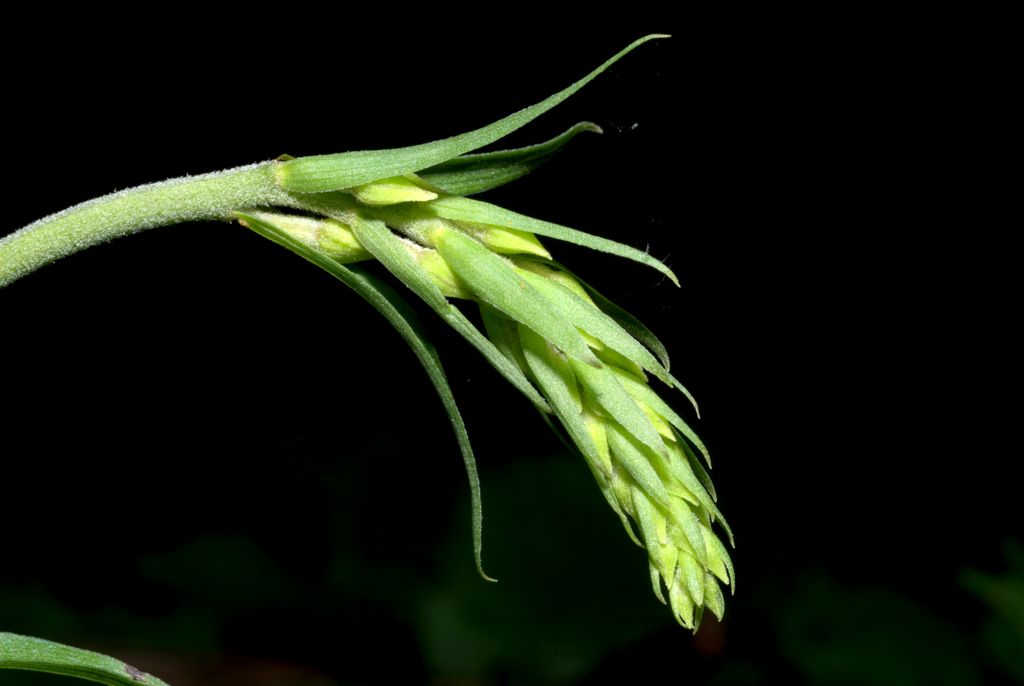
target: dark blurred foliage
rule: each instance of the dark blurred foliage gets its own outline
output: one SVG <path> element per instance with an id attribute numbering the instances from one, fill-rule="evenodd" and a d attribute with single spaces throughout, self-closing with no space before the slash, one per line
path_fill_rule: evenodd
<path id="1" fill-rule="evenodd" d="M 1010 569 L 997 573 L 987 573 L 976 570 L 967 570 L 961 577 L 962 584 L 980 598 L 987 606 L 989 611 L 978 639 L 988 657 L 1019 682 L 1024 682 L 1024 550 L 1018 542 L 1005 545 L 1005 557 Z"/>
<path id="2" fill-rule="evenodd" d="M 1004 541 L 1021 540 L 1019 442 L 1009 437 L 1020 415 L 1015 253 L 995 231 L 979 194 L 998 192 L 961 138 L 971 109 L 951 91 L 964 78 L 955 35 L 923 53 L 904 42 L 913 32 L 829 17 L 750 15 L 642 21 L 604 16 L 600 30 L 514 32 L 514 16 L 474 33 L 425 22 L 415 31 L 361 32 L 354 18 L 335 31 L 274 16 L 253 31 L 183 33 L 166 42 L 140 30 L 4 52 L 6 116 L 3 231 L 116 188 L 275 157 L 417 143 L 475 127 L 549 95 L 643 32 L 672 31 L 673 40 L 644 47 L 560 108 L 509 140 L 511 146 L 540 140 L 583 118 L 599 122 L 606 134 L 582 137 L 543 170 L 489 196 L 497 204 L 644 247 L 670 263 L 684 282 L 677 290 L 649 270 L 557 244 L 556 254 L 663 336 L 678 375 L 703 403 L 699 429 L 713 452 L 720 503 L 737 533 L 738 590 L 721 625 L 709 618 L 695 637 L 675 626 L 649 590 L 644 554 L 628 541 L 581 461 L 565 453 L 532 410 L 459 339 L 425 314 L 465 414 L 480 464 L 485 510 L 485 567 L 501 582 L 488 585 L 473 572 L 465 475 L 446 419 L 422 370 L 383 320 L 335 281 L 236 225 L 191 225 L 155 231 L 86 251 L 0 292 L 3 323 L 0 627 L 117 654 L 179 686 L 429 683 L 441 686 L 684 682 L 698 684 L 971 684 L 1023 680 L 1020 549 L 1003 560 Z M 59 678 L 1 674 L 4 686 L 70 683 Z M 971 127 L 976 146 L 984 147 L 986 131 Z"/>

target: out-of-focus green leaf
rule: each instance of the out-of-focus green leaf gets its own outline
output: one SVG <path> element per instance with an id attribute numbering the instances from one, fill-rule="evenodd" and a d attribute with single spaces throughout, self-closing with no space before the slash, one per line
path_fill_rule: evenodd
<path id="1" fill-rule="evenodd" d="M 985 651 L 1003 671 L 1019 682 L 1024 682 L 1024 549 L 1017 542 L 1008 542 L 1004 549 L 1004 555 L 1009 565 L 1007 571 L 997 574 L 991 574 L 972 569 L 964 571 L 960 576 L 960 583 L 988 606 L 991 613 L 982 626 L 981 639 Z"/>
<path id="2" fill-rule="evenodd" d="M 799 676 L 798 683 L 870 686 L 975 686 L 983 682 L 960 628 L 904 593 L 877 587 L 848 588 L 818 573 L 793 580 L 794 593 L 780 595 L 771 611 L 775 624 L 779 655 L 790 663 Z"/>
<path id="3" fill-rule="evenodd" d="M 0 669 L 12 669 L 42 672 L 67 676 L 112 686 L 168 686 L 165 682 L 115 658 L 37 638 L 7 633 L 0 633 Z"/>
<path id="4" fill-rule="evenodd" d="M 481 585 L 468 568 L 458 566 L 459 541 L 456 535 L 441 550 L 443 571 L 427 576 L 434 586 L 419 597 L 421 605 L 416 625 L 425 658 L 438 684 L 524 684 L 551 686 L 606 682 L 606 662 L 634 654 L 637 646 L 660 631 L 673 632 L 669 617 L 644 584 L 634 583 L 642 556 L 622 536 L 602 499 L 596 496 L 579 459 L 556 450 L 552 453 L 526 454 L 488 471 L 488 536 L 503 543 L 490 551 L 491 564 L 501 568 L 502 584 Z"/>

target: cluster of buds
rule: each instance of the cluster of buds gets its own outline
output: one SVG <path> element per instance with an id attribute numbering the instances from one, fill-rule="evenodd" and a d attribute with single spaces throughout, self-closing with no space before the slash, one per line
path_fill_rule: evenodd
<path id="1" fill-rule="evenodd" d="M 479 484 L 471 448 L 435 350 L 425 338 L 410 307 L 391 287 L 352 263 L 375 259 L 455 329 L 548 418 L 556 418 L 568 441 L 585 459 L 612 509 L 621 519 L 629 536 L 647 550 L 652 588 L 684 627 L 696 628 L 706 607 L 721 618 L 725 606 L 720 584 L 734 588 L 735 578 L 729 555 L 712 527 L 718 522 L 732 543 L 732 536 L 717 507 L 715 492 L 701 459 L 710 467 L 707 451 L 694 431 L 648 384 L 649 375 L 692 398 L 669 372 L 667 352 L 651 331 L 553 260 L 537 236 L 569 242 L 630 259 L 657 269 L 678 285 L 673 271 L 647 253 L 616 242 L 523 215 L 469 197 L 517 179 L 547 160 L 578 133 L 601 130 L 586 121 L 547 142 L 513 150 L 468 154 L 507 135 L 561 103 L 634 48 L 661 35 L 640 38 L 576 83 L 540 102 L 482 128 L 438 141 L 391 150 L 353 152 L 282 160 L 275 172 L 276 184 L 288 194 L 288 204 L 306 215 L 257 210 L 237 214 L 242 223 L 329 271 L 379 309 L 408 341 L 431 377 L 452 420 L 468 470 L 473 498 L 475 558 L 482 575 Z M 483 325 L 482 331 L 452 301 L 476 302 Z"/>
<path id="2" fill-rule="evenodd" d="M 523 228 L 535 222 L 484 203 L 446 193 L 423 178 L 410 174 L 323 195 L 315 201 L 327 218 L 254 211 L 243 220 L 268 225 L 341 264 L 376 259 L 438 311 L 451 315 L 453 298 L 477 303 L 487 338 L 543 400 L 537 405 L 558 419 L 569 440 L 584 457 L 604 495 L 632 539 L 647 550 L 653 589 L 682 625 L 695 629 L 706 606 L 720 618 L 725 608 L 720 583 L 731 586 L 735 577 L 729 555 L 712 527 L 716 521 L 729 531 L 716 505 L 714 489 L 701 460 L 708 460 L 706 448 L 690 427 L 648 384 L 648 374 L 670 386 L 679 386 L 659 357 L 626 329 L 638 323 L 620 317 L 621 310 L 598 305 L 608 302 L 555 262 L 535 234 Z M 512 221 L 493 223 L 496 217 Z"/>

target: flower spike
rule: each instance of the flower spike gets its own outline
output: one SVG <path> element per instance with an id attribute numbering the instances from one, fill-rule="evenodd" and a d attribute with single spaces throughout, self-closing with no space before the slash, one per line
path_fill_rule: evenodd
<path id="1" fill-rule="evenodd" d="M 579 130 L 593 130 L 583 124 L 544 144 L 496 153 L 456 156 L 497 139 L 553 107 L 648 37 L 636 42 L 576 84 L 541 103 L 477 131 L 429 144 L 391 151 L 302 158 L 283 163 L 276 175 L 282 187 L 299 195 L 321 217 L 308 219 L 258 215 L 311 248 L 341 261 L 375 259 L 476 346 L 545 413 L 553 414 L 570 442 L 587 463 L 603 495 L 631 538 L 646 550 L 653 591 L 682 625 L 695 630 L 706 607 L 719 618 L 725 610 L 721 584 L 734 589 L 735 573 L 727 550 L 716 532 L 716 522 L 732 544 L 732 534 L 716 503 L 717 495 L 701 459 L 710 467 L 709 451 L 688 423 L 650 386 L 649 376 L 692 397 L 668 371 L 668 354 L 653 333 L 553 260 L 538 235 L 571 242 L 649 265 L 679 284 L 673 272 L 646 252 L 465 197 L 520 177 L 552 154 Z M 478 304 L 484 327 L 482 334 L 449 300 L 469 300 Z"/>

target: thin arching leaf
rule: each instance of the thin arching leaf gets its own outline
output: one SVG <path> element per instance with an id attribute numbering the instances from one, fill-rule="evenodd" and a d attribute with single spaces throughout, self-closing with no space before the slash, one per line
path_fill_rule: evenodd
<path id="1" fill-rule="evenodd" d="M 9 669 L 41 672 L 72 677 L 109 686 L 168 686 L 165 682 L 118 659 L 90 651 L 80 649 L 37 638 L 8 633 L 0 633 L 0 670 Z"/>
<path id="2" fill-rule="evenodd" d="M 653 268 L 665 275 L 678 286 L 679 282 L 675 274 L 664 264 L 647 253 L 617 242 L 557 224 L 536 219 L 487 203 L 472 199 L 453 196 L 446 196 L 424 203 L 435 211 L 438 216 L 448 219 L 494 225 L 528 232 L 578 245 L 628 259 Z"/>
<path id="3" fill-rule="evenodd" d="M 411 348 L 432 381 L 453 426 L 464 461 L 470 486 L 474 556 L 478 572 L 484 579 L 493 580 L 484 571 L 482 563 L 482 500 L 476 463 L 467 432 L 436 350 L 427 338 L 415 313 L 405 300 L 390 286 L 360 269 L 342 265 L 324 254 L 293 239 L 273 226 L 251 215 L 239 213 L 239 218 L 252 230 L 292 251 L 333 275 L 375 307 L 399 333 Z"/>
<path id="4" fill-rule="evenodd" d="M 589 122 L 580 122 L 560 135 L 542 143 L 514 149 L 483 153 L 463 155 L 418 172 L 418 176 L 432 187 L 449 194 L 464 196 L 485 192 L 521 178 L 549 160 L 565 145 L 581 132 L 602 133 L 601 127 Z"/>
<path id="5" fill-rule="evenodd" d="M 278 182 L 285 190 L 303 193 L 316 193 L 348 188 L 380 179 L 408 174 L 436 165 L 494 142 L 513 132 L 564 101 L 621 58 L 643 43 L 666 36 L 649 35 L 635 41 L 583 78 L 544 100 L 482 128 L 437 141 L 396 149 L 361 151 L 304 157 L 281 163 L 277 175 Z"/>

